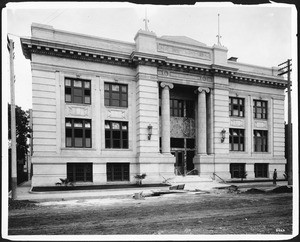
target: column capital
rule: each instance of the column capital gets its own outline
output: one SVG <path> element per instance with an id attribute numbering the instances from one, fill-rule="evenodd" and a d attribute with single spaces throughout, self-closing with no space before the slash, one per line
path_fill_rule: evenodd
<path id="1" fill-rule="evenodd" d="M 198 87 L 196 91 L 195 92 L 195 93 L 199 92 L 200 93 L 204 91 L 204 92 L 209 93 L 210 91 L 211 90 L 207 87 Z"/>
<path id="2" fill-rule="evenodd" d="M 171 83 L 161 82 L 160 85 L 162 88 L 169 87 L 169 89 L 171 89 L 175 86 Z"/>

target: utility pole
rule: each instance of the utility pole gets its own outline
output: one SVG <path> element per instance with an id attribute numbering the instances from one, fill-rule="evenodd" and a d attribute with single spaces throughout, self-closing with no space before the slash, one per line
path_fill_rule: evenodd
<path id="1" fill-rule="evenodd" d="M 17 190 L 17 167 L 16 146 L 16 119 L 15 114 L 16 116 L 15 109 L 15 86 L 14 81 L 15 83 L 14 66 L 14 44 L 13 40 L 8 38 L 8 35 L 7 38 L 7 42 L 8 40 L 7 46 L 9 51 L 10 57 L 10 84 L 11 104 L 11 176 L 12 194 L 12 198 L 14 201 L 17 197 L 16 188 Z"/>
<path id="2" fill-rule="evenodd" d="M 288 180 L 288 185 L 292 185 L 293 183 L 292 161 L 292 151 L 293 153 L 292 144 L 292 132 L 291 113 L 291 81 L 290 74 L 292 70 L 291 67 L 292 63 L 290 62 L 293 60 L 289 59 L 287 61 L 278 65 L 279 66 L 286 65 L 278 70 L 281 72 L 277 75 L 282 75 L 287 74 L 287 86 L 288 106 L 288 118 L 287 131 L 288 129 L 287 145 L 288 149 L 287 154 L 287 160 Z"/>

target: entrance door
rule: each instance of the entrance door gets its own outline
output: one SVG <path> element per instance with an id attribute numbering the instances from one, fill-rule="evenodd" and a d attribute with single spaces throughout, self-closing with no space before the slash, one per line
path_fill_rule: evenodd
<path id="1" fill-rule="evenodd" d="M 185 165 L 184 158 L 184 150 L 178 150 L 171 152 L 175 157 L 174 170 L 175 168 L 175 175 L 184 175 L 185 170 L 184 165 Z"/>

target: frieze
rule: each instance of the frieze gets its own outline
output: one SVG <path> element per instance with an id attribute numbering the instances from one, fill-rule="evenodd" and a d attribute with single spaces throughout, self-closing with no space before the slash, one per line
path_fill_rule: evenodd
<path id="1" fill-rule="evenodd" d="M 157 50 L 160 52 L 168 53 L 185 56 L 197 58 L 209 60 L 211 60 L 211 54 L 208 52 L 201 51 L 188 49 L 184 48 L 177 47 L 169 45 L 161 44 L 159 43 L 157 46 Z"/>
<path id="2" fill-rule="evenodd" d="M 91 116 L 91 108 L 87 106 L 83 107 L 74 106 L 66 105 L 65 110 L 65 116 L 74 116 L 79 117 L 90 118 Z"/>
<path id="3" fill-rule="evenodd" d="M 106 117 L 108 118 L 117 119 L 121 119 L 126 120 L 127 118 L 127 114 L 126 110 L 109 109 L 107 109 L 107 110 Z"/>
<path id="4" fill-rule="evenodd" d="M 231 117 L 230 121 L 230 125 L 236 127 L 244 127 L 244 120 L 242 119 L 232 119 Z"/>
<path id="5" fill-rule="evenodd" d="M 254 123 L 254 127 L 257 128 L 267 128 L 267 121 L 255 121 Z"/>
<path id="6" fill-rule="evenodd" d="M 158 75 L 161 76 L 168 77 L 172 77 L 186 79 L 194 80 L 198 81 L 211 82 L 213 81 L 213 78 L 211 76 L 203 75 L 199 75 L 183 74 L 175 72 L 172 72 L 164 70 L 158 70 Z"/>

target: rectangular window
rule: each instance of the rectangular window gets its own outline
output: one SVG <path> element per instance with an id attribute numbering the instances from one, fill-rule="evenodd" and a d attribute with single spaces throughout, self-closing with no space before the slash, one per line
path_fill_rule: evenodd
<path id="1" fill-rule="evenodd" d="M 107 181 L 129 181 L 129 163 L 107 163 Z"/>
<path id="2" fill-rule="evenodd" d="M 230 151 L 243 151 L 245 150 L 244 139 L 245 141 L 244 133 L 244 129 L 229 129 L 229 147 Z"/>
<path id="3" fill-rule="evenodd" d="M 105 121 L 105 147 L 108 148 L 124 149 L 128 149 L 128 122 L 112 121 Z"/>
<path id="4" fill-rule="evenodd" d="M 230 97 L 229 108 L 229 112 L 230 116 L 243 117 L 244 117 L 244 98 Z"/>
<path id="5" fill-rule="evenodd" d="M 184 148 L 184 139 L 182 138 L 171 138 L 170 143 L 172 148 Z"/>
<path id="6" fill-rule="evenodd" d="M 67 178 L 72 182 L 92 182 L 93 180 L 93 174 L 92 163 L 67 163 Z"/>
<path id="7" fill-rule="evenodd" d="M 195 114 L 195 102 L 191 100 L 187 100 L 185 101 L 186 103 L 186 117 L 190 118 L 194 118 Z"/>
<path id="8" fill-rule="evenodd" d="M 245 163 L 232 163 L 231 162 L 230 167 L 231 178 L 243 178 L 243 176 L 245 173 Z"/>
<path id="9" fill-rule="evenodd" d="M 170 116 L 177 117 L 184 117 L 184 102 L 183 100 L 171 99 L 170 102 Z"/>
<path id="10" fill-rule="evenodd" d="M 66 78 L 65 81 L 65 102 L 70 103 L 72 103 L 91 104 L 91 82 L 88 80 L 75 79 L 71 78 Z"/>
<path id="11" fill-rule="evenodd" d="M 268 105 L 267 101 L 258 100 L 254 100 L 254 104 L 253 108 L 254 118 L 261 119 L 267 119 L 267 113 Z"/>
<path id="12" fill-rule="evenodd" d="M 254 151 L 257 152 L 268 152 L 268 131 L 264 130 L 254 130 Z"/>
<path id="13" fill-rule="evenodd" d="M 254 166 L 255 177 L 258 178 L 267 178 L 268 176 L 268 164 L 266 163 L 255 163 Z"/>
<path id="14" fill-rule="evenodd" d="M 128 87 L 127 85 L 111 83 L 105 83 L 104 86 L 104 92 L 105 106 L 128 107 Z"/>
<path id="15" fill-rule="evenodd" d="M 85 148 L 90 148 L 92 147 L 91 124 L 91 120 L 87 119 L 79 119 L 67 118 L 65 119 L 66 139 L 66 147 Z"/>

